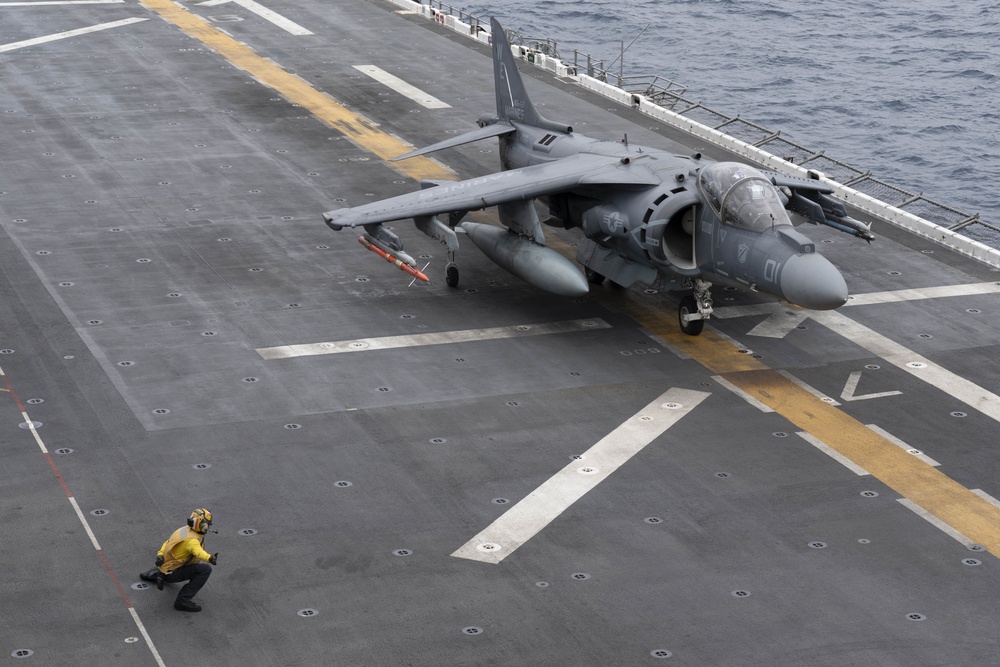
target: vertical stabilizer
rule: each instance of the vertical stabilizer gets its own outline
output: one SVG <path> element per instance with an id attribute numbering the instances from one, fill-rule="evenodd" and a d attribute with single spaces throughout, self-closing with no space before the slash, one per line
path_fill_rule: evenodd
<path id="1" fill-rule="evenodd" d="M 496 18 L 491 17 L 491 26 L 497 108 L 497 114 L 501 119 L 566 133 L 572 132 L 572 128 L 565 124 L 557 123 L 545 119 L 535 110 L 524 85 L 504 30 Z"/>
<path id="2" fill-rule="evenodd" d="M 491 18 L 491 26 L 497 108 L 497 112 L 501 119 L 515 121 L 536 126 L 541 117 L 534 108 L 524 86 L 504 30 L 496 18 Z"/>

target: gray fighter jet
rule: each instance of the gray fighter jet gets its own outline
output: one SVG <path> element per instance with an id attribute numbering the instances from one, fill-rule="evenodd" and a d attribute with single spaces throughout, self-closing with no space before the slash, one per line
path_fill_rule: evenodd
<path id="1" fill-rule="evenodd" d="M 847 284 L 838 270 L 816 251 L 816 244 L 793 227 L 789 213 L 814 223 L 825 224 L 870 241 L 874 238 L 867 225 L 848 216 L 843 205 L 829 196 L 832 191 L 818 181 L 784 176 L 741 163 L 709 161 L 699 154 L 683 156 L 622 141 L 601 141 L 574 132 L 571 126 L 543 118 L 531 104 L 502 26 L 493 18 L 492 33 L 497 112 L 479 117 L 479 129 L 395 158 L 399 160 L 498 136 L 503 171 L 459 182 L 424 181 L 421 190 L 361 206 L 324 212 L 327 225 L 334 230 L 363 225 L 362 244 L 417 278 L 428 280 L 404 251 L 399 237 L 381 223 L 412 218 L 420 231 L 448 246 L 447 285 L 458 286 L 459 274 L 454 260 L 460 231 L 495 263 L 540 289 L 566 296 L 581 296 L 606 278 L 624 288 L 640 282 L 667 290 L 693 290 L 680 301 L 679 320 L 682 331 L 697 336 L 712 311 L 710 289 L 714 283 L 768 293 L 807 309 L 835 309 L 848 299 Z M 550 215 L 545 224 L 584 232 L 576 258 L 585 268 L 584 274 L 561 253 L 545 246 L 545 234 L 534 201 L 544 202 Z M 461 220 L 469 212 L 497 205 L 501 227 Z"/>

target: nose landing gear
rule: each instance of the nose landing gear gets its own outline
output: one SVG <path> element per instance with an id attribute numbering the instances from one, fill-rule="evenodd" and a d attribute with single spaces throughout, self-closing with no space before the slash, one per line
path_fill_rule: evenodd
<path id="1" fill-rule="evenodd" d="M 680 328 L 685 334 L 694 336 L 698 335 L 703 331 L 705 322 L 710 316 L 712 312 L 712 299 L 710 293 L 711 283 L 700 279 L 694 279 L 692 283 L 693 294 L 684 296 L 681 300 L 678 311 L 678 319 Z"/>

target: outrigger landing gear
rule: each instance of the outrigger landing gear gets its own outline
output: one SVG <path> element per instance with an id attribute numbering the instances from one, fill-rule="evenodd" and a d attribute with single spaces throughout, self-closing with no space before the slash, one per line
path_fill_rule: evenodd
<path id="1" fill-rule="evenodd" d="M 435 216 L 425 216 L 415 217 L 414 221 L 417 228 L 429 237 L 447 246 L 447 255 L 448 261 L 445 271 L 446 284 L 451 287 L 457 287 L 459 280 L 459 273 L 455 258 L 455 254 L 459 246 L 455 227 L 466 213 L 465 210 L 449 213 L 449 225 L 445 225 Z M 424 189 L 435 186 L 437 182 L 425 181 L 421 184 Z"/>
<path id="2" fill-rule="evenodd" d="M 449 287 L 457 287 L 459 283 L 459 271 L 457 265 L 454 260 L 455 259 L 455 255 L 454 251 L 448 251 L 448 257 L 449 261 L 446 267 L 445 275 L 446 283 Z"/>
<path id="3" fill-rule="evenodd" d="M 710 316 L 712 312 L 712 302 L 710 291 L 711 283 L 700 279 L 696 279 L 692 282 L 693 294 L 684 296 L 679 304 L 678 317 L 681 330 L 686 334 L 694 336 L 700 334 L 703 330 L 705 322 Z"/>

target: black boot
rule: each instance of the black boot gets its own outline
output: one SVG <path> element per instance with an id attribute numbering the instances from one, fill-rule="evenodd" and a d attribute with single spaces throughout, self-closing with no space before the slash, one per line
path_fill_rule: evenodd
<path id="1" fill-rule="evenodd" d="M 144 581 L 156 583 L 158 590 L 163 590 L 163 574 L 156 568 L 154 568 L 139 574 L 139 578 Z"/>
<path id="2" fill-rule="evenodd" d="M 164 576 L 157 567 L 144 572 L 139 575 L 140 579 L 149 582 L 156 583 L 158 590 L 163 591 Z"/>
<path id="3" fill-rule="evenodd" d="M 183 602 L 181 601 L 175 601 L 174 606 L 175 610 L 190 612 L 197 612 L 201 611 L 202 607 L 196 603 L 192 601 Z"/>

